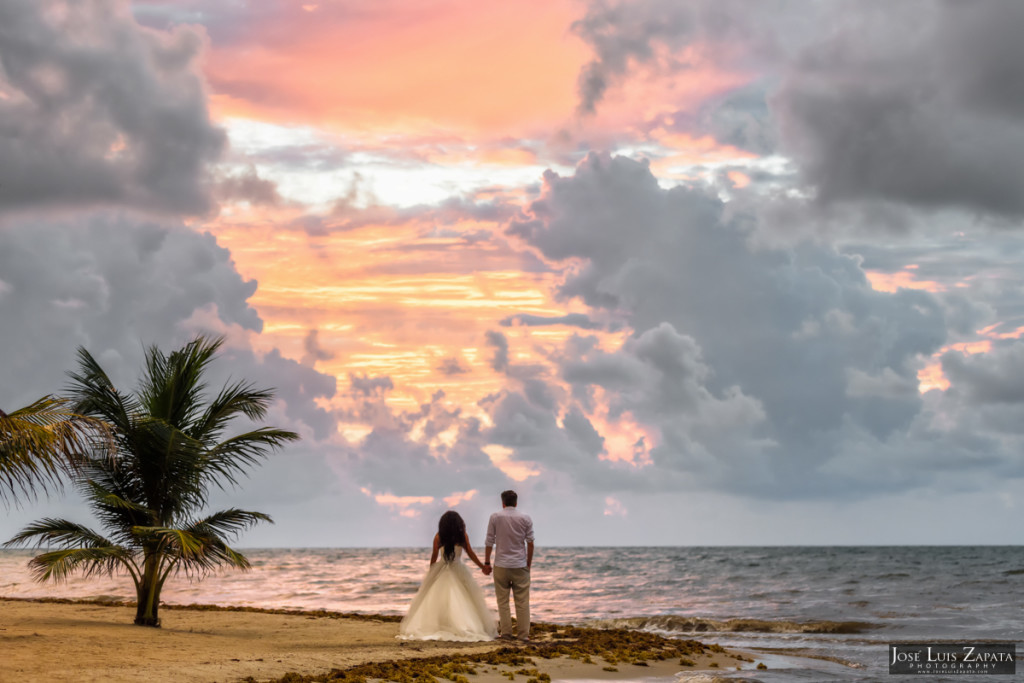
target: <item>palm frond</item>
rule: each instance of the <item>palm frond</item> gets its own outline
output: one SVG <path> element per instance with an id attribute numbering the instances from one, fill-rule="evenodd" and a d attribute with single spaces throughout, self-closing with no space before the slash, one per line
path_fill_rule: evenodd
<path id="1" fill-rule="evenodd" d="M 115 544 L 100 534 L 87 527 L 64 519 L 54 518 L 46 518 L 26 526 L 11 539 L 3 544 L 4 547 L 15 547 L 33 543 L 37 546 L 48 545 L 56 545 L 65 547 L 80 546 L 91 548 L 115 547 Z"/>
<path id="2" fill-rule="evenodd" d="M 125 549 L 117 546 L 102 547 L 71 548 L 43 553 L 33 558 L 29 565 L 35 579 L 41 583 L 49 580 L 64 581 L 77 570 L 81 570 L 85 577 L 100 575 L 112 575 L 120 566 L 126 569 L 134 576 L 138 575 L 131 559 L 131 553 Z"/>
<path id="3" fill-rule="evenodd" d="M 180 540 L 187 540 L 191 547 L 188 553 L 183 552 L 168 565 L 165 574 L 174 569 L 189 572 L 199 571 L 205 572 L 221 566 L 226 566 L 246 570 L 251 567 L 247 558 L 241 553 L 231 548 L 224 538 L 227 534 L 234 537 L 246 529 L 262 521 L 273 523 L 271 518 L 263 513 L 232 508 L 212 514 L 178 531 Z"/>
<path id="4" fill-rule="evenodd" d="M 201 412 L 201 399 L 206 386 L 202 381 L 203 375 L 217 351 L 223 344 L 223 338 L 198 336 L 181 349 L 166 355 L 154 345 L 147 352 L 146 369 L 140 394 L 148 413 L 182 429 L 193 423 Z"/>
<path id="5" fill-rule="evenodd" d="M 241 553 L 231 548 L 223 541 L 208 544 L 207 555 L 217 566 L 225 566 L 235 568 L 244 571 L 251 569 L 251 565 L 248 559 Z"/>
<path id="6" fill-rule="evenodd" d="M 142 486 L 132 470 L 108 459 L 89 459 L 80 469 L 76 477 L 76 487 L 89 503 L 97 517 L 115 542 L 134 546 L 135 540 L 130 531 L 131 527 L 142 524 L 151 524 L 157 517 L 157 513 L 146 506 Z"/>
<path id="7" fill-rule="evenodd" d="M 229 421 L 240 414 L 252 420 L 262 419 L 273 396 L 273 389 L 256 389 L 252 383 L 238 382 L 225 386 L 209 405 L 206 411 L 189 431 L 192 436 L 205 442 L 218 438 Z"/>
<path id="8" fill-rule="evenodd" d="M 131 416 L 139 412 L 140 407 L 135 397 L 122 395 L 114 386 L 109 377 L 91 354 L 81 346 L 78 350 L 79 362 L 79 372 L 69 372 L 70 383 L 67 392 L 69 397 L 74 403 L 74 410 L 80 414 L 99 417 L 110 423 L 117 435 L 123 437 L 131 432 Z"/>
<path id="9" fill-rule="evenodd" d="M 131 530 L 140 538 L 150 540 L 159 540 L 168 548 L 172 550 L 173 555 L 188 559 L 201 555 L 204 539 L 197 536 L 185 530 L 171 527 L 145 526 L 137 526 Z"/>
<path id="10" fill-rule="evenodd" d="M 274 523 L 270 516 L 260 512 L 243 510 L 232 508 L 227 510 L 217 512 L 193 523 L 185 529 L 191 533 L 208 538 L 219 538 L 225 535 L 235 536 L 260 522 Z"/>
<path id="11" fill-rule="evenodd" d="M 131 473 L 141 487 L 140 495 L 146 506 L 156 511 L 161 519 L 168 520 L 205 504 L 206 494 L 203 476 L 205 465 L 205 446 L 163 419 L 147 418 L 138 421 L 134 438 L 136 450 L 131 461 Z"/>
<path id="12" fill-rule="evenodd" d="M 151 516 L 153 511 L 141 504 L 126 499 L 109 490 L 94 480 L 87 480 L 81 488 L 85 491 L 89 500 L 93 505 L 109 509 L 134 513 L 145 516 Z"/>
<path id="13" fill-rule="evenodd" d="M 224 566 L 247 570 L 251 565 L 245 556 L 229 547 L 224 540 L 217 535 L 206 533 L 207 529 L 199 529 L 195 530 L 163 527 L 140 527 L 135 530 L 141 536 L 160 539 L 163 544 L 163 554 L 166 565 L 165 573 L 172 571 L 184 571 L 188 573 L 207 573 Z"/>
<path id="14" fill-rule="evenodd" d="M 0 415 L 0 498 L 20 492 L 27 495 L 34 493 L 36 486 L 44 490 L 49 485 L 59 484 L 60 474 L 73 471 L 91 449 L 97 449 L 107 453 L 111 449 L 112 437 L 104 422 L 73 412 L 67 399 L 46 396 L 23 408 Z"/>
<path id="15" fill-rule="evenodd" d="M 245 571 L 251 569 L 251 563 L 243 554 L 233 549 L 221 540 L 209 540 L 203 544 L 201 552 L 188 557 L 182 556 L 174 557 L 167 563 L 163 572 L 164 576 L 174 573 L 182 572 L 190 576 L 201 576 L 222 568 L 230 568 Z"/>
<path id="16" fill-rule="evenodd" d="M 221 480 L 237 486 L 237 477 L 243 474 L 272 452 L 283 448 L 286 443 L 297 440 L 301 437 L 295 432 L 273 428 L 260 428 L 255 430 L 226 439 L 211 449 L 206 455 L 206 477 L 212 479 L 222 489 L 226 488 Z"/>

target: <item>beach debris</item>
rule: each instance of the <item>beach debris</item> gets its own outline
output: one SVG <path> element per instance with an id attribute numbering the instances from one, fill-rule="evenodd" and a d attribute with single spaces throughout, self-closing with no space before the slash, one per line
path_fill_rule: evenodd
<path id="1" fill-rule="evenodd" d="M 626 663 L 638 666 L 648 666 L 649 662 L 676 659 L 683 665 L 696 665 L 690 657 L 727 653 L 722 647 L 693 640 L 670 639 L 656 634 L 625 629 L 599 629 L 536 623 L 530 626 L 537 639 L 527 644 L 500 647 L 486 652 L 453 654 L 421 658 L 402 659 L 362 664 L 317 675 L 286 674 L 275 683 L 316 683 L 334 681 L 349 683 L 367 683 L 371 681 L 390 681 L 396 683 L 440 683 L 445 680 L 455 683 L 470 683 L 466 676 L 473 675 L 482 667 L 507 667 L 500 673 L 513 682 L 518 676 L 529 676 L 525 683 L 551 683 L 550 674 L 543 672 L 538 660 L 568 658 L 595 665 L 604 664 L 603 671 L 618 671 L 616 664 Z M 245 679 L 245 683 L 255 683 L 255 679 Z"/>

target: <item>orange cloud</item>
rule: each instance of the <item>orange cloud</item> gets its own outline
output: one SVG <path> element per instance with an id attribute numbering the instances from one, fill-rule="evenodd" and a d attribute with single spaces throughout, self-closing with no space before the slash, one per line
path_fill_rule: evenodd
<path id="1" fill-rule="evenodd" d="M 950 383 L 942 371 L 940 359 L 943 354 L 952 350 L 968 355 L 988 353 L 992 350 L 992 340 L 1013 339 L 1019 338 L 1024 332 L 1024 326 L 1007 333 L 997 333 L 993 331 L 1002 325 L 1002 323 L 996 323 L 977 331 L 978 335 L 987 338 L 973 341 L 954 343 L 943 347 L 931 356 L 932 362 L 920 370 L 917 375 L 919 380 L 919 389 L 922 393 L 932 389 L 948 390 Z"/>
<path id="2" fill-rule="evenodd" d="M 494 444 L 489 444 L 483 449 L 490 459 L 493 464 L 507 476 L 515 481 L 520 482 L 540 474 L 539 470 L 529 464 L 510 460 L 513 450 Z"/>
<path id="3" fill-rule="evenodd" d="M 417 517 L 422 512 L 414 507 L 433 503 L 433 497 L 429 496 L 397 496 L 390 494 L 381 494 L 372 492 L 369 488 L 364 487 L 360 489 L 362 493 L 372 498 L 380 505 L 391 508 L 404 517 Z"/>
<path id="4" fill-rule="evenodd" d="M 709 135 L 695 137 L 685 133 L 673 132 L 658 128 L 651 132 L 651 139 L 655 141 L 669 153 L 652 161 L 650 166 L 657 175 L 667 177 L 678 177 L 680 169 L 686 173 L 694 166 L 713 164 L 732 163 L 756 158 L 756 155 L 733 146 L 720 143 Z M 728 175 L 739 188 L 749 183 L 749 178 L 744 174 L 734 171 Z M 746 182 L 740 185 L 733 177 L 734 173 L 739 178 L 745 178 Z"/>
<path id="5" fill-rule="evenodd" d="M 741 189 L 749 185 L 751 181 L 751 177 L 742 172 L 733 170 L 727 173 L 728 178 L 735 188 Z"/>
<path id="6" fill-rule="evenodd" d="M 605 501 L 604 516 L 628 516 L 628 511 L 624 505 L 617 499 L 611 496 L 606 496 Z"/>
<path id="7" fill-rule="evenodd" d="M 343 131 L 386 134 L 452 130 L 499 131 L 541 129 L 573 110 L 577 74 L 589 55 L 586 46 L 567 31 L 579 8 L 572 0 L 526 0 L 522 2 L 481 4 L 470 0 L 443 0 L 433 3 L 395 8 L 387 2 L 366 5 L 358 12 L 345 11 L 339 6 L 323 5 L 310 12 L 296 10 L 252 27 L 241 42 L 212 46 L 205 69 L 214 90 L 215 111 L 221 116 L 239 116 L 288 122 L 303 122 Z"/>
<path id="8" fill-rule="evenodd" d="M 610 146 L 600 139 L 602 130 L 616 140 L 621 139 L 624 133 L 635 139 L 649 138 L 648 131 L 653 128 L 652 139 L 661 133 L 676 127 L 676 116 L 681 112 L 693 113 L 706 102 L 750 83 L 755 78 L 754 74 L 726 69 L 719 61 L 702 55 L 700 46 L 691 46 L 682 56 L 668 54 L 663 47 L 657 49 L 662 54 L 647 65 L 638 65 L 630 75 L 608 89 L 594 114 L 579 120 L 580 134 L 593 142 L 592 148 Z M 678 56 L 688 65 L 680 70 L 667 65 L 679 62 Z"/>
<path id="9" fill-rule="evenodd" d="M 626 413 L 613 420 L 608 419 L 606 415 L 591 415 L 590 418 L 595 427 L 604 438 L 604 453 L 599 457 L 604 460 L 627 463 L 635 467 L 643 467 L 651 463 L 649 449 L 651 445 L 657 443 L 655 430 L 641 424 L 634 419 L 631 414 Z M 595 389 L 595 400 L 600 405 L 606 405 L 607 399 L 604 389 Z"/>
<path id="10" fill-rule="evenodd" d="M 1012 331 L 1003 333 L 995 333 L 994 330 L 1001 326 L 1004 323 L 996 323 L 980 330 L 978 330 L 978 334 L 984 336 L 994 339 L 1002 340 L 1007 339 L 1017 339 L 1024 335 L 1024 326 L 1019 327 Z"/>
<path id="11" fill-rule="evenodd" d="M 936 389 L 943 391 L 949 389 L 950 383 L 942 371 L 941 364 L 937 362 L 929 364 L 917 372 L 917 376 L 919 383 L 919 392 L 924 393 L 931 390 Z"/>
<path id="12" fill-rule="evenodd" d="M 923 393 L 932 389 L 948 390 L 950 383 L 943 373 L 940 360 L 942 355 L 951 350 L 955 350 L 967 355 L 986 353 L 990 351 L 992 346 L 991 341 L 986 339 L 970 342 L 960 342 L 945 346 L 941 348 L 931 356 L 932 362 L 916 373 L 919 381 L 919 391 Z"/>
<path id="13" fill-rule="evenodd" d="M 941 354 L 949 350 L 956 350 L 968 355 L 990 352 L 992 347 L 991 341 L 987 340 L 978 340 L 980 341 L 955 343 L 942 348 L 937 354 Z"/>
<path id="14" fill-rule="evenodd" d="M 453 508 L 463 502 L 473 499 L 478 492 L 476 489 L 463 492 L 457 492 L 447 497 L 443 498 L 444 502 L 450 507 Z"/>
<path id="15" fill-rule="evenodd" d="M 277 347 L 286 356 L 300 361 L 307 355 L 306 344 L 310 330 L 318 330 L 317 345 L 327 356 L 315 360 L 317 370 L 337 376 L 341 394 L 347 391 L 349 374 L 391 377 L 395 388 L 383 399 L 395 410 L 415 410 L 439 390 L 445 391 L 445 405 L 485 419 L 478 400 L 503 388 L 507 377 L 491 368 L 492 349 L 485 344 L 487 330 L 500 330 L 510 341 L 513 364 L 542 361 L 544 349 L 556 349 L 580 329 L 566 325 L 502 327 L 500 322 L 520 313 L 552 318 L 585 311 L 583 303 L 555 301 L 558 273 L 524 269 L 524 255 L 505 242 L 499 224 L 465 218 L 441 229 L 415 217 L 319 235 L 280 227 L 278 222 L 240 215 L 206 226 L 231 253 L 241 274 L 258 282 L 258 289 L 249 301 L 264 321 L 264 330 L 252 342 L 266 351 Z M 344 425 L 345 437 L 356 441 L 366 435 L 365 426 Z M 443 433 L 435 436 L 436 446 L 449 445 L 456 434 Z M 615 336 L 597 329 L 587 334 Z M 528 469 L 519 468 L 517 476 L 526 476 Z"/>
<path id="16" fill-rule="evenodd" d="M 915 289 L 933 292 L 939 292 L 946 291 L 946 287 L 940 283 L 928 280 L 916 280 L 914 271 L 918 268 L 915 264 L 907 265 L 904 270 L 893 273 L 886 273 L 878 271 L 865 271 L 866 276 L 873 289 L 884 292 L 893 293 L 901 289 Z"/>

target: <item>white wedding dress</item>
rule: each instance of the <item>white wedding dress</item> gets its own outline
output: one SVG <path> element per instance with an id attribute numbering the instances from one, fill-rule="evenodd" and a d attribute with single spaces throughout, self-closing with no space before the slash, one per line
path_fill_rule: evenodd
<path id="1" fill-rule="evenodd" d="M 463 549 L 457 546 L 455 559 L 450 562 L 440 559 L 430 567 L 399 628 L 399 638 L 410 640 L 479 641 L 492 640 L 497 636 L 496 618 L 494 612 L 488 608 L 482 590 L 461 559 Z"/>

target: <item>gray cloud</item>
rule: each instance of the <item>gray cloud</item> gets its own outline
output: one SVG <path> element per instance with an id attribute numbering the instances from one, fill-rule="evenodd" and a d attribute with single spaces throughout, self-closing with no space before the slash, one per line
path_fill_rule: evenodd
<path id="1" fill-rule="evenodd" d="M 638 65 L 660 64 L 664 68 L 684 68 L 694 65 L 677 54 L 673 54 L 668 64 L 660 63 L 665 59 L 663 47 L 674 53 L 681 48 L 699 42 L 714 43 L 723 49 L 729 37 L 743 31 L 742 13 L 729 13 L 727 7 L 735 7 L 735 3 L 690 2 L 680 3 L 669 0 L 651 0 L 643 2 L 593 2 L 585 16 L 573 24 L 572 30 L 594 48 L 595 58 L 585 66 L 579 76 L 578 87 L 580 98 L 578 110 L 581 114 L 592 114 L 611 86 Z"/>
<path id="2" fill-rule="evenodd" d="M 334 354 L 321 348 L 319 341 L 319 331 L 314 328 L 308 331 L 303 343 L 305 352 L 301 362 L 304 365 L 313 366 L 317 362 L 334 358 Z"/>
<path id="3" fill-rule="evenodd" d="M 464 366 L 462 360 L 457 357 L 448 357 L 443 359 L 437 369 L 441 373 L 446 376 L 452 376 L 469 373 L 470 369 Z"/>
<path id="4" fill-rule="evenodd" d="M 365 397 L 380 397 L 393 389 L 394 385 L 390 377 L 385 376 L 377 377 L 372 377 L 365 375 L 358 375 L 350 373 L 349 377 L 351 389 L 354 394 Z"/>
<path id="5" fill-rule="evenodd" d="M 8 399 L 23 401 L 32 395 L 60 390 L 64 372 L 72 366 L 76 346 L 83 345 L 110 365 L 111 373 L 122 380 L 133 376 L 142 359 L 142 344 L 184 339 L 185 335 L 179 325 L 197 315 L 243 330 L 260 331 L 263 322 L 247 303 L 257 284 L 243 279 L 234 268 L 227 250 L 218 246 L 213 236 L 196 234 L 181 226 L 163 224 L 125 215 L 93 214 L 76 220 L 32 219 L 5 222 L 0 230 L 0 274 L 7 286 L 0 302 L 0 314 L 5 322 L 0 331 L 0 340 L 11 362 L 4 364 L 1 386 Z"/>
<path id="6" fill-rule="evenodd" d="M 688 188 L 661 189 L 645 164 L 593 154 L 567 179 L 548 172 L 546 193 L 507 232 L 522 237 L 550 259 L 584 259 L 584 265 L 566 276 L 560 295 L 625 315 L 637 336 L 612 353 L 578 341 L 568 345 L 559 365 L 583 414 L 590 415 L 590 387 L 605 388 L 610 419 L 629 414 L 660 432 L 660 443 L 651 447 L 652 474 L 636 474 L 643 487 L 695 481 L 722 489 L 771 496 L 859 495 L 870 489 L 853 490 L 829 470 L 829 463 L 857 443 L 879 446 L 904 439 L 923 407 L 915 376 L 922 360 L 941 347 L 946 338 L 944 308 L 936 297 L 923 291 L 874 292 L 855 259 L 829 246 L 805 242 L 786 250 L 761 245 L 750 238 L 758 215 L 730 210 L 714 195 Z M 495 421 L 506 445 L 521 431 L 524 448 L 557 429 L 522 407 L 507 415 L 496 411 Z M 590 467 L 599 470 L 608 466 L 589 457 Z M 566 437 L 560 433 L 551 439 L 561 445 Z M 530 455 L 543 459 L 543 446 Z"/>
<path id="7" fill-rule="evenodd" d="M 248 302 L 257 284 L 240 277 L 228 253 L 210 234 L 199 234 L 177 224 L 156 222 L 128 214 L 91 213 L 69 218 L 6 219 L 0 225 L 0 344 L 4 349 L 4 362 L 0 364 L 0 408 L 19 407 L 44 394 L 61 392 L 67 384 L 65 372 L 74 368 L 76 346 L 88 348 L 122 389 L 135 390 L 145 345 L 156 344 L 165 349 L 175 348 L 197 333 L 225 334 L 228 342 L 211 368 L 210 386 L 241 378 L 275 390 L 276 398 L 264 423 L 299 431 L 304 440 L 271 457 L 251 472 L 240 488 L 216 493 L 211 505 L 233 505 L 268 511 L 279 524 L 260 531 L 264 538 L 293 540 L 309 532 L 309 507 L 329 507 L 338 513 L 371 515 L 378 507 L 369 499 L 341 506 L 346 485 L 343 475 L 332 466 L 328 444 L 337 429 L 337 416 L 319 407 L 317 400 L 334 396 L 335 379 L 283 357 L 276 349 L 258 355 L 249 344 L 250 336 L 262 329 L 262 321 Z M 87 506 L 69 490 L 66 499 L 45 501 L 0 521 L 0 536 L 7 538 L 32 519 L 54 515 L 56 506 L 66 517 L 82 519 Z"/>
<path id="8" fill-rule="evenodd" d="M 978 20 L 1019 28 L 1024 27 L 1024 14 L 1019 6 L 996 2 L 973 6 L 969 13 L 955 3 L 942 3 L 923 13 L 896 10 L 900 17 L 892 17 L 893 8 L 878 9 L 879 16 L 854 16 L 832 40 L 816 47 L 788 74 L 786 84 L 773 99 L 786 145 L 802 165 L 804 178 L 815 188 L 821 201 L 872 199 L 895 201 L 926 207 L 958 206 L 999 213 L 1019 214 L 1024 208 L 1024 161 L 1024 120 L 1013 104 L 987 92 L 1003 86 L 986 77 L 990 71 L 1011 70 L 1020 58 L 1011 50 L 998 51 L 986 45 L 985 32 L 973 29 Z M 892 27 L 918 24 L 914 39 L 903 31 L 877 29 L 885 21 Z M 864 30 L 872 31 L 871 50 L 864 50 Z"/>
<path id="9" fill-rule="evenodd" d="M 487 331 L 485 334 L 487 345 L 495 349 L 494 354 L 491 360 L 491 366 L 495 371 L 504 372 L 509 369 L 509 346 L 507 338 L 504 334 L 496 331 Z"/>
<path id="10" fill-rule="evenodd" d="M 521 391 L 505 391 L 492 402 L 487 403 L 494 426 L 485 433 L 487 441 L 512 449 L 517 460 L 527 463 L 541 463 L 545 469 L 541 482 L 555 489 L 567 483 L 586 491 L 603 491 L 635 488 L 634 477 L 627 466 L 620 467 L 597 460 L 600 452 L 594 449 L 602 436 L 588 433 L 585 424 L 572 413 L 567 424 L 559 425 L 556 412 L 544 402 L 539 403 Z M 587 418 L 580 412 L 578 417 Z"/>
<path id="11" fill-rule="evenodd" d="M 977 4 L 938 2 L 895 6 L 870 4 L 844 15 L 828 38 L 808 49 L 792 67 L 773 102 L 787 145 L 801 163 L 805 177 L 823 201 L 874 199 L 895 201 L 928 208 L 955 206 L 994 213 L 1020 215 L 1024 210 L 1024 91 L 1015 75 L 1024 53 L 1016 37 L 1024 27 L 1024 8 L 1018 2 L 996 2 Z"/>
<path id="12" fill-rule="evenodd" d="M 724 69 L 744 70 L 759 74 L 759 79 L 740 91 L 704 106 L 703 112 L 677 111 L 671 126 L 713 133 L 719 140 L 764 153 L 779 146 L 799 163 L 803 181 L 822 203 L 861 201 L 896 202 L 929 209 L 953 207 L 1019 217 L 1024 211 L 1024 91 L 1017 75 L 1024 51 L 1018 38 L 1024 25 L 1024 8 L 1017 2 L 960 3 L 929 0 L 901 2 L 674 2 L 670 0 L 625 0 L 618 2 L 594 2 L 572 29 L 593 48 L 595 57 L 580 73 L 580 113 L 592 113 L 610 87 L 640 71 L 668 74 L 700 66 L 704 60 Z"/>
<path id="13" fill-rule="evenodd" d="M 0 6 L 0 88 L 4 93 L 0 106 L 0 211 L 48 207 L 114 204 L 176 214 L 203 214 L 211 209 L 207 165 L 219 157 L 225 145 L 225 134 L 211 123 L 197 60 L 205 42 L 202 33 L 181 26 L 166 34 L 144 30 L 134 22 L 124 3 L 60 3 L 47 0 L 12 0 Z"/>
<path id="14" fill-rule="evenodd" d="M 243 173 L 224 177 L 216 183 L 216 194 L 218 199 L 224 201 L 244 201 L 254 205 L 262 205 L 275 206 L 281 203 L 281 198 L 278 192 L 277 185 L 272 181 L 260 177 L 254 168 L 249 168 Z"/>
<path id="15" fill-rule="evenodd" d="M 518 324 L 528 326 L 566 325 L 587 330 L 600 329 L 602 325 L 592 320 L 585 314 L 574 313 L 560 316 L 543 316 L 527 314 L 517 314 L 501 320 L 499 324 L 505 327 L 509 327 Z"/>
<path id="16" fill-rule="evenodd" d="M 499 492 L 510 485 L 510 480 L 491 461 L 482 448 L 487 444 L 478 418 L 464 415 L 460 406 L 451 406 L 443 391 L 439 391 L 415 410 L 400 411 L 386 404 L 384 391 L 392 385 L 389 377 L 352 377 L 353 383 L 343 415 L 346 422 L 359 424 L 369 430 L 365 436 L 340 448 L 334 461 L 343 478 L 372 493 L 402 497 L 435 498 L 434 504 L 417 504 L 414 509 L 437 511 L 443 498 L 457 492 L 484 490 Z"/>
<path id="17" fill-rule="evenodd" d="M 0 404 L 23 405 L 43 394 L 60 392 L 66 384 L 65 372 L 75 367 L 75 347 L 84 346 L 102 363 L 117 384 L 132 388 L 143 360 L 143 347 L 155 343 L 166 349 L 182 343 L 198 332 L 228 335 L 229 342 L 217 367 L 218 378 L 243 377 L 275 387 L 288 424 L 319 439 L 333 433 L 336 419 L 317 405 L 316 398 L 334 395 L 334 379 L 283 357 L 275 349 L 259 358 L 250 347 L 247 334 L 262 330 L 262 321 L 248 302 L 257 285 L 240 277 L 228 253 L 210 234 L 198 234 L 182 226 L 152 222 L 129 215 L 93 214 L 73 220 L 7 220 L 0 228 L 0 276 L 5 284 L 0 299 L 0 344 L 5 350 L 6 362 L 0 368 Z"/>
<path id="18" fill-rule="evenodd" d="M 1005 404 L 1018 404 L 1016 411 L 1018 417 L 1024 418 L 1024 343 L 1015 342 L 995 348 L 989 353 L 973 355 L 967 355 L 954 351 L 948 352 L 942 356 L 942 368 L 944 373 L 955 386 L 955 391 L 964 393 L 967 399 L 984 404 L 1000 403 Z"/>

